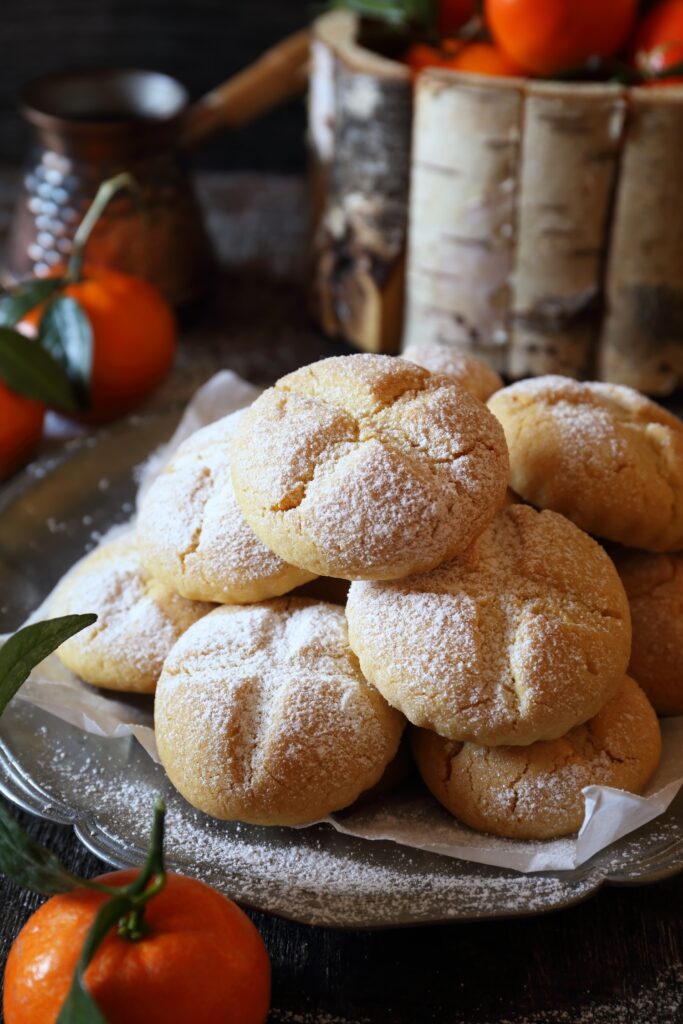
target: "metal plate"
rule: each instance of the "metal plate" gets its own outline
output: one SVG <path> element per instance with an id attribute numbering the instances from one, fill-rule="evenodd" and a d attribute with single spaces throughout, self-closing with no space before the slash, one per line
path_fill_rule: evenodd
<path id="1" fill-rule="evenodd" d="M 683 869 L 683 793 L 666 814 L 605 850 L 579 869 L 567 872 L 526 875 L 425 853 L 386 842 L 372 842 L 342 835 L 323 825 L 304 829 L 264 828 L 215 821 L 189 807 L 172 788 L 162 772 L 132 739 L 105 740 L 86 734 L 17 699 L 0 720 L 0 790 L 17 805 L 48 819 L 72 824 L 82 841 L 98 856 L 116 866 L 136 865 L 142 860 L 154 796 L 161 792 L 168 805 L 167 857 L 171 867 L 202 878 L 244 904 L 305 923 L 341 927 L 376 927 L 524 916 L 569 906 L 586 898 L 604 883 L 644 883 L 668 877 Z M 134 419 L 111 429 L 72 443 L 56 458 L 42 460 L 7 489 L 0 503 L 0 631 L 15 629 L 75 560 L 112 524 L 129 518 L 136 488 L 134 468 L 171 433 L 178 415 L 172 413 Z"/>

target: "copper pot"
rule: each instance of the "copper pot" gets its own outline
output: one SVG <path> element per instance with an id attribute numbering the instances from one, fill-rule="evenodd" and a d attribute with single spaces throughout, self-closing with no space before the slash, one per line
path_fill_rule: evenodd
<path id="1" fill-rule="evenodd" d="M 131 173 L 140 187 L 138 196 L 120 195 L 109 205 L 88 242 L 88 262 L 113 266 L 144 277 L 157 285 L 175 306 L 201 297 L 211 279 L 215 261 L 186 162 L 186 152 L 224 127 L 238 127 L 305 88 L 309 35 L 302 31 L 278 44 L 253 65 L 191 106 L 184 85 L 165 74 L 144 70 L 114 69 L 51 74 L 29 83 L 22 96 L 22 114 L 36 131 L 11 229 L 4 278 L 8 285 L 31 276 L 43 276 L 69 258 L 74 233 L 102 181 L 124 170 Z"/>

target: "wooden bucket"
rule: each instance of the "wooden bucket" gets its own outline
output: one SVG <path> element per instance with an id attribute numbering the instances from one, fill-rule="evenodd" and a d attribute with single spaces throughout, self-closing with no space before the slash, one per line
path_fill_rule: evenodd
<path id="1" fill-rule="evenodd" d="M 336 210 L 346 243 L 342 272 L 348 286 L 380 250 L 387 254 L 383 274 L 374 274 L 373 316 L 366 319 L 382 330 L 347 331 L 343 317 L 323 319 L 324 328 L 370 350 L 395 351 L 403 343 L 439 340 L 471 352 L 511 379 L 549 372 L 626 384 L 657 396 L 671 393 L 683 383 L 683 87 L 628 88 L 610 84 L 558 83 L 476 76 L 435 69 L 423 73 L 416 84 L 412 140 L 404 331 L 391 305 L 401 267 L 406 225 L 397 208 L 403 185 L 402 165 L 412 94 L 405 67 L 383 60 L 381 73 L 349 65 L 325 37 L 327 18 L 318 23 L 318 44 L 333 70 L 327 122 L 334 140 L 325 160 L 324 211 L 319 223 L 316 251 L 318 289 L 334 297 L 326 267 L 331 265 L 328 219 Z M 382 139 L 382 153 L 395 155 L 369 183 L 376 212 L 390 199 L 394 228 L 389 247 L 381 244 L 385 219 L 376 215 L 373 248 L 360 245 L 348 202 L 363 179 L 361 163 L 341 152 L 344 96 L 354 89 L 347 80 L 358 74 L 377 77 L 377 95 L 400 97 L 400 128 L 382 99 L 364 125 L 358 119 L 354 131 Z M 358 286 L 353 323 L 362 322 L 367 290 Z M 355 21 L 347 19 L 347 32 L 355 32 Z M 369 154 L 381 151 L 368 142 Z M 343 176 L 337 165 L 347 159 Z"/>

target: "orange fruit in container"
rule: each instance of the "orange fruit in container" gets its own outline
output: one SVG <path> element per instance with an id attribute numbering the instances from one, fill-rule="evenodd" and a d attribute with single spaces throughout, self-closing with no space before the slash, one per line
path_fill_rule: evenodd
<path id="1" fill-rule="evenodd" d="M 35 452 L 42 436 L 45 406 L 40 402 L 15 394 L 0 381 L 0 480 L 6 479 L 28 461 Z"/>
<path id="2" fill-rule="evenodd" d="M 638 4 L 637 0 L 484 0 L 484 11 L 487 23 L 497 44 L 514 61 L 529 72 L 544 76 L 550 76 L 580 68 L 591 58 L 609 59 L 617 54 L 627 40 L 634 26 Z"/>
<path id="3" fill-rule="evenodd" d="M 454 70 L 492 76 L 525 76 L 526 72 L 499 48 L 493 44 L 480 42 L 472 42 L 464 45 L 453 57 L 449 58 L 443 66 Z"/>
<path id="4" fill-rule="evenodd" d="M 523 76 L 527 73 L 494 44 L 479 42 L 460 42 L 453 40 L 445 40 L 442 49 L 421 43 L 415 44 L 408 51 L 404 59 L 416 75 L 428 67 L 439 67 L 460 71 L 496 76 Z"/>
<path id="5" fill-rule="evenodd" d="M 249 918 L 231 901 L 201 881 L 169 873 L 165 887 L 146 904 L 142 936 L 134 940 L 120 936 L 114 927 L 99 947 L 85 972 L 85 984 L 109 1024 L 260 1024 L 267 1019 L 270 997 L 270 962 L 263 940 Z M 50 898 L 30 918 L 13 944 L 6 966 L 4 1000 L 5 1024 L 54 1024 L 66 998 L 84 941 L 98 909 L 109 899 L 104 893 L 82 888 Z M 139 873 L 133 870 L 108 873 L 97 880 L 116 887 L 130 884 Z"/>
<path id="6" fill-rule="evenodd" d="M 648 12 L 637 27 L 631 48 L 633 65 L 646 76 L 659 73 L 678 64 L 683 64 L 683 0 L 664 0 Z M 683 83 L 683 76 L 673 76 L 661 79 L 655 79 L 645 83 L 652 86 L 663 86 Z"/>

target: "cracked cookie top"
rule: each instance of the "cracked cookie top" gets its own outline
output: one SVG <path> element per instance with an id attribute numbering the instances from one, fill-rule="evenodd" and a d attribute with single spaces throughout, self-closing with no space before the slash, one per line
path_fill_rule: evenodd
<path id="1" fill-rule="evenodd" d="M 91 611 L 98 615 L 98 621 L 60 646 L 56 654 L 66 666 L 90 684 L 124 692 L 154 692 L 165 657 L 184 631 L 213 609 L 214 605 L 185 599 L 151 577 L 142 567 L 133 535 L 129 533 L 110 541 L 106 541 L 74 567 L 58 586 L 50 602 L 50 614 L 56 616 Z"/>
<path id="2" fill-rule="evenodd" d="M 640 687 L 630 677 L 624 677 L 615 694 L 591 720 L 553 741 L 540 741 L 526 747 L 509 746 L 490 748 L 470 743 L 455 743 L 424 730 L 416 730 L 412 737 L 413 750 L 420 773 L 431 792 L 449 811 L 465 823 L 478 830 L 516 839 L 549 839 L 576 832 L 582 825 L 584 814 L 583 788 L 592 785 L 608 786 L 640 794 L 657 767 L 661 752 L 661 735 L 656 715 Z"/>
<path id="3" fill-rule="evenodd" d="M 591 534 L 626 545 L 656 551 L 683 549 L 683 422 L 660 406 L 628 387 L 599 383 L 581 383 L 559 376 L 546 376 L 517 383 L 494 394 L 487 403 L 504 428 L 510 454 L 510 487 L 534 505 L 560 512 Z"/>
<path id="4" fill-rule="evenodd" d="M 247 521 L 261 539 L 281 557 L 314 573 L 350 579 L 392 579 L 431 569 L 465 548 L 484 530 L 504 501 L 508 463 L 503 433 L 497 421 L 476 398 L 451 381 L 401 359 L 374 354 L 329 358 L 285 376 L 246 412 L 235 433 L 232 451 L 232 471 L 237 499 Z"/>
<path id="5" fill-rule="evenodd" d="M 173 784 L 194 806 L 217 817 L 261 824 L 298 824 L 313 821 L 353 802 L 363 791 L 377 783 L 396 752 L 406 722 L 363 677 L 349 644 L 343 608 L 331 604 L 289 597 L 244 607 L 225 606 L 216 610 L 186 633 L 167 658 L 155 700 L 155 729 L 160 758 Z"/>
<path id="6" fill-rule="evenodd" d="M 243 413 L 239 411 L 197 431 L 181 445 L 145 495 L 139 513 L 137 533 L 142 562 L 151 574 L 185 597 L 222 603 L 250 603 L 281 595 L 312 579 L 314 575 L 287 563 L 263 544 L 244 519 L 235 498 L 230 469 L 230 447 L 232 436 Z"/>
<path id="7" fill-rule="evenodd" d="M 402 353 L 403 358 L 415 363 L 434 373 L 445 375 L 469 391 L 484 402 L 495 392 L 503 387 L 503 381 L 497 372 L 467 352 L 448 343 L 436 341 L 413 342 Z"/>
<path id="8" fill-rule="evenodd" d="M 415 725 L 430 729 L 450 739 L 494 745 L 525 745 L 540 739 L 553 739 L 593 716 L 611 695 L 626 671 L 630 654 L 631 632 L 628 600 L 613 564 L 601 547 L 564 517 L 515 504 L 505 509 L 466 553 L 430 572 L 399 581 L 352 583 L 347 604 L 350 643 L 367 678 Z"/>

